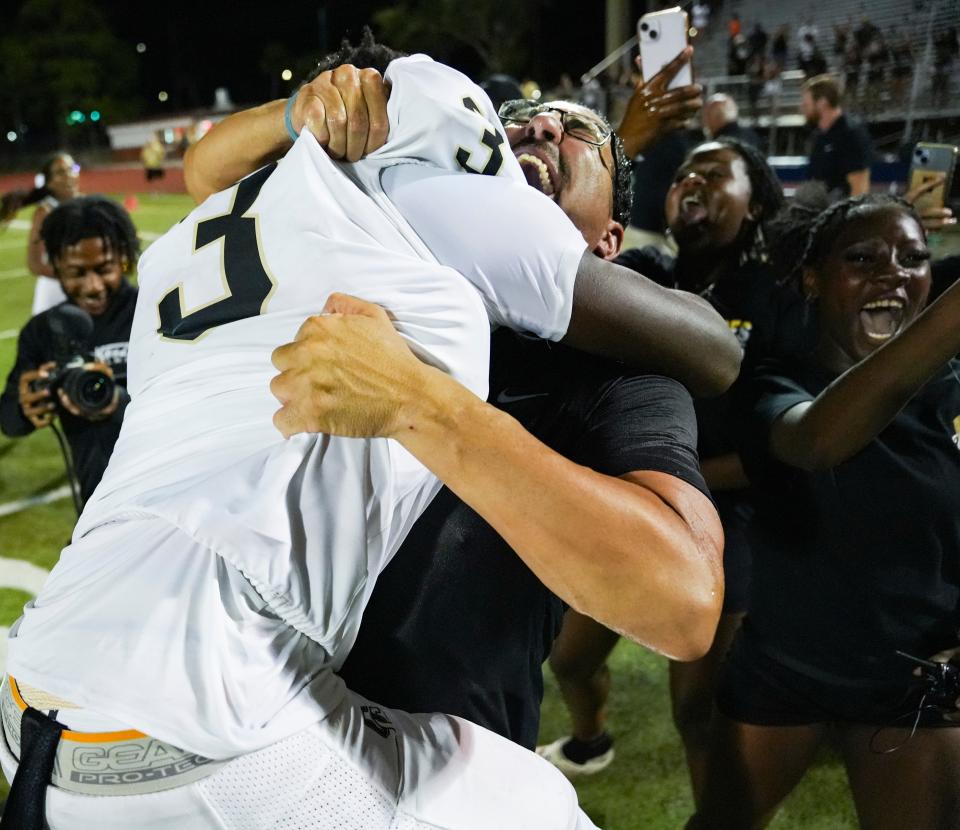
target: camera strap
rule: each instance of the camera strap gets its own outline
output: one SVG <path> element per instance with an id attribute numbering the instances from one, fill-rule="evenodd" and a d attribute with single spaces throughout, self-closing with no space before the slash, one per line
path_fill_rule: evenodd
<path id="1" fill-rule="evenodd" d="M 27 707 L 22 714 L 20 729 L 20 759 L 0 823 L 0 830 L 45 830 L 46 825 L 44 820 L 46 789 L 50 783 L 61 735 L 65 727 L 53 718 L 32 707 Z"/>

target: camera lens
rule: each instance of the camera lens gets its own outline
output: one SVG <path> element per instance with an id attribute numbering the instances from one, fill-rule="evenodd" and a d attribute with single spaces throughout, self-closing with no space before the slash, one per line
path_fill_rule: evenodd
<path id="1" fill-rule="evenodd" d="M 641 31 L 645 32 L 649 30 L 649 24 L 646 22 L 642 22 L 640 26 Z"/>
<path id="2" fill-rule="evenodd" d="M 650 34 L 651 39 L 656 39 L 658 36 L 658 32 L 656 31 L 651 31 Z"/>

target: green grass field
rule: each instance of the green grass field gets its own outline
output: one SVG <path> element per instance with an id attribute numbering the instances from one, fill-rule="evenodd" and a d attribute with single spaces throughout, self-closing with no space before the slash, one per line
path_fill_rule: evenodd
<path id="1" fill-rule="evenodd" d="M 617 760 L 606 773 L 577 785 L 583 806 L 598 825 L 609 830 L 655 830 L 681 827 L 692 810 L 681 747 L 670 721 L 665 661 L 631 644 L 621 643 L 612 656 L 614 687 L 610 705 L 610 725 L 616 736 Z M 70 534 L 75 517 L 69 498 L 0 515 L 0 568 L 0 626 L 10 626 L 29 594 L 20 587 L 9 587 L 11 567 L 4 559 L 20 559 L 49 570 Z M 843 773 L 833 755 L 825 753 L 784 807 L 771 827 L 835 830 L 857 826 Z M 0 514 L 9 503 L 41 495 L 62 486 L 65 480 L 60 452 L 50 430 L 45 430 L 15 441 L 0 437 Z M 0 235 L 0 363 L 5 377 L 14 359 L 17 332 L 28 318 L 34 286 L 25 269 L 26 230 L 22 229 L 25 213 L 19 222 Z M 146 243 L 184 216 L 192 205 L 186 197 L 141 195 L 134 219 Z M 550 740 L 568 731 L 566 718 L 553 681 L 549 678 L 543 712 L 542 738 Z M 0 775 L 0 804 L 7 791 Z"/>

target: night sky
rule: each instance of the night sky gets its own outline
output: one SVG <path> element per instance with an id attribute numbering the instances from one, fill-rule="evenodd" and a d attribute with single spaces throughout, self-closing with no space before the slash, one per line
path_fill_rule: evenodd
<path id="1" fill-rule="evenodd" d="M 279 44 L 293 57 L 308 57 L 335 48 L 345 33 L 358 34 L 373 12 L 385 5 L 382 0 L 279 0 L 255 3 L 220 0 L 162 0 L 156 4 L 123 0 L 97 0 L 97 5 L 106 12 L 114 33 L 133 48 L 138 41 L 146 44 L 148 50 L 139 57 L 139 83 L 149 112 L 157 112 L 156 89 L 170 90 L 169 107 L 178 109 L 208 106 L 217 86 L 226 86 L 235 103 L 250 103 L 285 94 L 291 86 L 269 77 L 260 65 L 267 43 Z M 540 11 L 540 23 L 525 46 L 543 76 L 537 80 L 552 85 L 564 70 L 576 77 L 604 55 L 604 0 L 530 0 Z M 449 61 L 473 76 L 484 75 L 482 65 L 470 48 L 463 48 Z M 21 3 L 7 0 L 2 3 L 5 18 L 8 9 L 16 9 Z"/>

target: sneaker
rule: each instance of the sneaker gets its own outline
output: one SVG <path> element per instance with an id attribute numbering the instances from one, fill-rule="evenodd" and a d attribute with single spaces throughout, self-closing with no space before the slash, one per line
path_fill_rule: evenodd
<path id="1" fill-rule="evenodd" d="M 536 747 L 536 753 L 548 761 L 569 777 L 597 774 L 612 763 L 615 754 L 612 739 L 606 733 L 591 742 L 582 742 L 570 736 L 566 736 L 546 745 Z"/>

